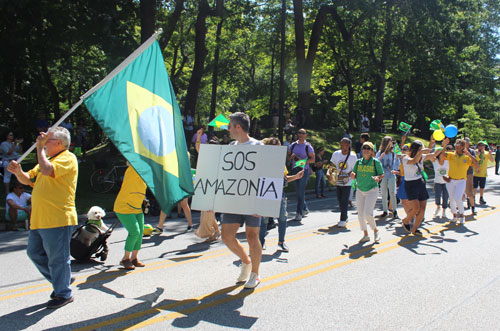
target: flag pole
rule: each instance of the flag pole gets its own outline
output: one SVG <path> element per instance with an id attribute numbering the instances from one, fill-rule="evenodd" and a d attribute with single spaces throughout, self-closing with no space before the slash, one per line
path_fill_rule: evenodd
<path id="1" fill-rule="evenodd" d="M 154 42 L 163 31 L 161 28 L 160 28 L 138 48 L 124 60 L 109 74 L 97 84 L 80 97 L 80 100 L 67 112 L 53 125 L 49 128 L 48 132 L 58 126 L 69 116 L 82 104 L 84 100 L 94 93 L 115 76 L 134 60 L 147 48 Z M 24 152 L 24 154 L 17 159 L 17 162 L 20 163 L 36 148 L 36 141 L 29 149 Z"/>

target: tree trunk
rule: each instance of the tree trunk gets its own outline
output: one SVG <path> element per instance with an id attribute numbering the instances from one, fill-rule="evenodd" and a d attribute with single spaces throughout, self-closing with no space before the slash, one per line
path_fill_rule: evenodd
<path id="1" fill-rule="evenodd" d="M 384 103 L 384 97 L 385 93 L 387 64 L 389 59 L 392 36 L 392 27 L 393 27 L 391 14 L 392 8 L 392 1 L 388 1 L 386 6 L 386 32 L 384 38 L 382 49 L 381 59 L 378 63 L 379 70 L 376 76 L 376 85 L 377 89 L 376 100 L 376 106 L 375 117 L 374 122 L 372 127 L 377 131 L 383 123 L 384 115 L 383 111 Z"/>
<path id="2" fill-rule="evenodd" d="M 205 43 L 207 31 L 206 22 L 207 16 L 221 16 L 222 12 L 223 0 L 217 0 L 217 2 L 215 10 L 211 10 L 207 0 L 199 0 L 199 6 L 197 19 L 195 25 L 195 62 L 193 68 L 192 74 L 190 79 L 186 96 L 184 114 L 191 114 L 194 119 L 198 94 L 201 84 L 201 80 L 203 75 L 205 60 L 208 53 Z"/>
<path id="3" fill-rule="evenodd" d="M 47 59 L 46 58 L 45 50 L 42 46 L 40 54 L 40 61 L 42 72 L 43 77 L 47 86 L 49 89 L 51 96 L 53 107 L 54 116 L 57 121 L 60 117 L 60 99 L 59 94 L 56 87 L 53 82 L 51 75 L 48 69 Z"/>
<path id="4" fill-rule="evenodd" d="M 175 8 L 173 13 L 169 17 L 167 21 L 167 25 L 162 29 L 164 30 L 160 37 L 159 41 L 160 47 L 163 51 L 167 46 L 175 29 L 176 25 L 184 9 L 184 0 L 175 0 Z"/>
<path id="5" fill-rule="evenodd" d="M 216 117 L 215 116 L 217 98 L 218 74 L 218 67 L 220 48 L 220 38 L 222 27 L 223 20 L 220 20 L 217 26 L 216 35 L 216 47 L 214 57 L 214 66 L 212 78 L 212 90 L 211 101 L 209 121 Z M 210 126 L 209 129 L 209 134 L 212 135 L 214 127 Z"/>
<path id="6" fill-rule="evenodd" d="M 156 0 L 140 0 L 140 6 L 139 11 L 141 30 L 141 43 L 145 42 L 154 32 L 155 21 L 156 9 Z"/>

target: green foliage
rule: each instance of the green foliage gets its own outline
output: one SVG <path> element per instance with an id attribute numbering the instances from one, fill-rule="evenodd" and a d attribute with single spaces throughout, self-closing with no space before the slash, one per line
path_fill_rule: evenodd
<path id="1" fill-rule="evenodd" d="M 466 112 L 463 118 L 459 119 L 459 123 L 463 123 L 463 127 L 459 131 L 465 136 L 470 138 L 472 142 L 476 142 L 484 138 L 485 131 L 484 130 L 483 121 L 479 115 L 476 111 L 473 105 L 465 105 L 464 108 Z"/>

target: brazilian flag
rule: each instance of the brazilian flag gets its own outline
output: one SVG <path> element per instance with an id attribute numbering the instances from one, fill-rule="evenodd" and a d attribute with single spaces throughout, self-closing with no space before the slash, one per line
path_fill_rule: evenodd
<path id="1" fill-rule="evenodd" d="M 302 160 L 298 160 L 294 165 L 293 168 L 299 167 L 301 168 L 305 168 L 306 162 L 307 164 L 307 159 L 300 159 Z"/>
<path id="2" fill-rule="evenodd" d="M 91 114 L 118 149 L 134 168 L 154 194 L 163 210 L 168 213 L 175 204 L 193 193 L 193 185 L 190 165 L 180 111 L 171 83 L 168 76 L 158 42 L 154 40 L 152 44 L 95 92 L 88 97 L 84 101 Z"/>

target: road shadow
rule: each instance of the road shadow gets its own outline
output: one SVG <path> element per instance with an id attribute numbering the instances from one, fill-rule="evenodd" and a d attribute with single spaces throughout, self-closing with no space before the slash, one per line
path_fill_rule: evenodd
<path id="1" fill-rule="evenodd" d="M 190 245 L 183 249 L 170 251 L 162 253 L 159 257 L 160 258 L 168 258 L 167 255 L 172 255 L 170 254 L 179 255 L 184 255 L 193 253 L 197 253 L 206 251 L 211 247 L 211 243 L 201 242 L 199 243 L 194 243 Z"/>
<path id="2" fill-rule="evenodd" d="M 105 286 L 105 284 L 112 282 L 118 278 L 127 275 L 127 272 L 124 270 L 118 270 L 108 271 L 112 267 L 107 267 L 107 270 L 102 270 L 98 273 L 90 276 L 85 279 L 85 282 L 75 285 L 80 290 L 85 290 L 90 289 L 97 290 L 102 292 L 113 296 L 117 298 L 124 298 L 124 295 L 113 290 Z"/>
<path id="3" fill-rule="evenodd" d="M 319 234 L 323 234 L 334 235 L 341 233 L 346 233 L 351 231 L 346 227 L 338 227 L 337 225 L 333 225 L 326 228 L 322 228 L 318 229 L 315 233 Z"/>
<path id="4" fill-rule="evenodd" d="M 75 259 L 71 260 L 71 271 L 74 273 L 82 271 L 88 269 L 92 268 L 93 269 L 98 269 L 98 267 L 100 267 L 104 266 L 105 262 L 101 261 L 97 261 L 93 259 L 83 261 L 81 260 L 73 260 Z"/>
<path id="5" fill-rule="evenodd" d="M 47 303 L 39 304 L 32 306 L 7 314 L 0 316 L 0 325 L 2 330 L 9 330 L 13 331 L 24 330 L 32 328 L 36 323 L 55 311 L 55 309 L 46 309 Z M 47 297 L 47 302 L 49 299 Z"/>
<path id="6" fill-rule="evenodd" d="M 151 293 L 136 298 L 134 299 L 140 301 L 140 302 L 123 310 L 111 314 L 69 324 L 47 329 L 45 330 L 63 331 L 87 327 L 92 324 L 93 329 L 99 329 L 105 327 L 106 325 L 118 323 L 118 319 L 123 320 L 123 317 L 134 313 L 152 310 L 150 314 L 139 314 L 141 315 L 133 320 L 137 323 L 146 320 L 151 317 L 151 314 L 160 314 L 156 309 L 151 309 L 155 304 L 159 297 L 164 293 L 164 289 L 157 286 L 156 290 Z M 103 325 L 94 326 L 99 323 L 102 323 Z"/>
<path id="7" fill-rule="evenodd" d="M 263 252 L 261 260 L 261 263 L 264 263 L 273 261 L 281 263 L 288 263 L 288 258 L 285 258 L 281 257 L 281 255 L 286 252 L 284 252 L 278 249 L 274 253 L 270 254 L 266 254 Z"/>
<path id="8" fill-rule="evenodd" d="M 350 246 L 346 245 L 343 246 L 345 247 L 341 250 L 340 255 L 347 255 L 351 259 L 358 259 L 362 257 L 367 258 L 371 257 L 377 253 L 374 248 L 372 243 L 359 243 L 359 242 L 355 244 Z"/>

